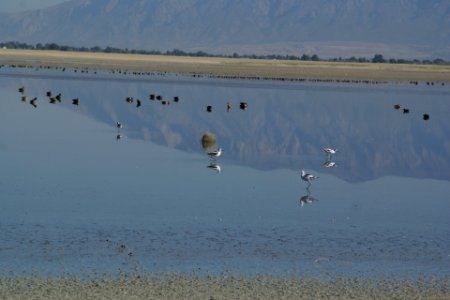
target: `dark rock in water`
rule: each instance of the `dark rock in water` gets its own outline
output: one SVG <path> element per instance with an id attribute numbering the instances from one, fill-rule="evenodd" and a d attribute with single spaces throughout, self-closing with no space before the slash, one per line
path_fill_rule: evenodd
<path id="1" fill-rule="evenodd" d="M 204 133 L 201 139 L 201 141 L 202 147 L 206 150 L 211 148 L 217 143 L 215 135 L 210 132 L 205 132 L 207 133 Z"/>

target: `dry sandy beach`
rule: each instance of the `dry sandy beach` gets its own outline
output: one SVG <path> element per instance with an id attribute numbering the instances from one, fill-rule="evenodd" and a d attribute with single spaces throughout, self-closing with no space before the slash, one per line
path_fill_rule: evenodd
<path id="1" fill-rule="evenodd" d="M 412 282 L 397 280 L 366 281 L 348 278 L 344 279 L 336 279 L 326 283 L 320 280 L 304 278 L 282 279 L 263 277 L 209 276 L 199 277 L 195 275 L 165 274 L 158 275 L 137 275 L 121 277 L 102 277 L 82 279 L 74 277 L 60 278 L 21 277 L 12 279 L 0 279 L 0 299 L 7 299 L 171 299 L 449 299 L 450 293 L 447 280 L 417 280 Z"/>
<path id="2" fill-rule="evenodd" d="M 162 72 L 183 73 L 218 76 L 269 79 L 291 79 L 300 80 L 307 79 L 330 80 L 363 80 L 386 81 L 427 81 L 450 82 L 450 66 L 401 64 L 346 63 L 279 60 L 242 59 L 153 55 L 119 54 L 74 52 L 30 50 L 0 49 L 0 65 L 62 67 L 100 69 L 117 69 L 144 72 Z"/>

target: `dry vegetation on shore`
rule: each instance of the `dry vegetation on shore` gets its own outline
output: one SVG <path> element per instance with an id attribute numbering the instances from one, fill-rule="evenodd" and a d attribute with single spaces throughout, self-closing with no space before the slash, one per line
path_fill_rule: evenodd
<path id="1" fill-rule="evenodd" d="M 10 65 L 40 67 L 61 67 L 99 69 L 115 69 L 144 72 L 160 72 L 185 73 L 226 77 L 232 78 L 236 77 L 270 79 L 316 79 L 325 80 L 329 79 L 350 80 L 405 81 L 433 81 L 450 82 L 450 66 L 432 65 L 392 64 L 359 63 L 339 62 L 322 62 L 283 60 L 239 59 L 229 58 L 197 57 L 127 54 L 120 54 L 34 50 L 0 49 L 0 65 Z"/>

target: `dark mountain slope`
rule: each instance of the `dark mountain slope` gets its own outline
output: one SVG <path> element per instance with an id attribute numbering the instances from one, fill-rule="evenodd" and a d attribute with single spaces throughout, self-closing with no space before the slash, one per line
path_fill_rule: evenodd
<path id="1" fill-rule="evenodd" d="M 79 46 L 108 46 L 154 50 L 164 50 L 178 48 L 186 50 L 193 49 L 220 52 L 257 52 L 298 53 L 314 51 L 320 53 L 333 52 L 337 55 L 355 55 L 378 52 L 416 56 L 450 56 L 450 2 L 445 0 L 397 0 L 387 1 L 365 0 L 332 1 L 328 0 L 193 0 L 135 0 L 129 1 L 107 0 L 74 0 L 47 9 L 23 13 L 2 15 L 0 19 L 0 35 L 2 41 L 13 40 L 34 43 L 54 42 Z"/>

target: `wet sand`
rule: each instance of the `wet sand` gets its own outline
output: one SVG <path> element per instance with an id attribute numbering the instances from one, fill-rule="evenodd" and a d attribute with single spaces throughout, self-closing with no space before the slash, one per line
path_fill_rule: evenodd
<path id="1" fill-rule="evenodd" d="M 112 277 L 104 276 L 82 279 L 74 277 L 60 278 L 18 277 L 10 279 L 0 277 L 0 299 L 7 299 L 172 299 L 449 299 L 450 293 L 448 286 L 448 280 L 419 280 L 413 281 L 391 280 L 361 280 L 353 278 L 337 279 L 326 282 L 309 278 L 298 278 L 282 279 L 265 277 L 205 276 L 170 274 L 161 274 L 157 275 L 139 275 Z"/>
<path id="2" fill-rule="evenodd" d="M 345 63 L 279 60 L 243 59 L 150 55 L 93 53 L 78 52 L 0 49 L 0 65 L 12 65 L 26 67 L 51 67 L 82 68 L 105 70 L 119 70 L 139 72 L 159 72 L 182 73 L 229 78 L 233 78 L 305 80 L 344 80 L 367 81 L 425 81 L 450 82 L 450 66 L 398 64 Z"/>

